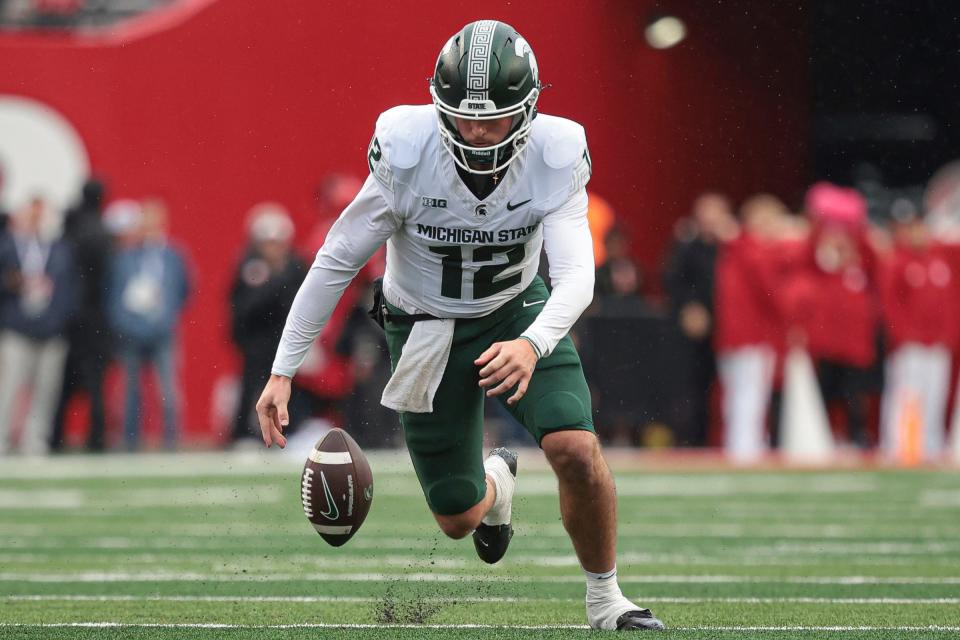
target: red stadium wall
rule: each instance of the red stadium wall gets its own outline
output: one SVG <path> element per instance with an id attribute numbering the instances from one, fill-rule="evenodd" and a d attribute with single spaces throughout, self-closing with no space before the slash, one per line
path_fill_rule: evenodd
<path id="1" fill-rule="evenodd" d="M 187 0 L 169 10 L 99 34 L 76 35 L 8 34 L 0 36 L 0 92 L 41 100 L 63 114 L 83 136 L 95 171 L 108 179 L 112 197 L 162 196 L 172 208 L 172 235 L 191 251 L 197 286 L 183 326 L 186 430 L 193 439 L 215 439 L 208 418 L 214 380 L 237 367 L 228 336 L 227 294 L 234 263 L 244 239 L 243 219 L 251 204 L 267 199 L 280 201 L 294 212 L 303 235 L 314 221 L 313 193 L 320 177 L 333 170 L 365 173 L 365 149 L 378 113 L 394 104 L 427 102 L 427 77 L 444 38 L 468 21 L 494 16 L 515 25 L 535 47 L 544 81 L 553 85 L 541 98 L 541 110 L 574 118 L 586 126 L 596 170 L 591 188 L 611 202 L 635 239 L 635 252 L 647 266 L 655 265 L 669 238 L 672 224 L 700 188 L 721 188 L 739 198 L 758 188 L 793 197 L 802 189 L 806 132 L 805 17 L 796 11 L 755 7 L 753 2 L 723 3 L 723 9 L 690 0 L 674 2 L 670 9 L 689 23 L 689 38 L 675 49 L 657 52 L 644 45 L 642 27 L 653 1 L 609 0 L 604 2 L 492 1 L 475 10 L 403 0 L 388 3 L 316 2 L 260 2 L 256 0 Z"/>

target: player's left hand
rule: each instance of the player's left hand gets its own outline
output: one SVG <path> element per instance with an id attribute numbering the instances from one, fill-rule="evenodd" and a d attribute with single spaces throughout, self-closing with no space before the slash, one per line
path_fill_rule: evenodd
<path id="1" fill-rule="evenodd" d="M 479 386 L 486 389 L 486 397 L 492 397 L 505 393 L 516 386 L 517 390 L 506 402 L 512 405 L 519 401 L 526 392 L 538 359 L 532 345 L 526 339 L 517 339 L 511 341 L 494 343 L 475 360 L 474 364 L 482 367 L 479 372 L 480 377 Z"/>

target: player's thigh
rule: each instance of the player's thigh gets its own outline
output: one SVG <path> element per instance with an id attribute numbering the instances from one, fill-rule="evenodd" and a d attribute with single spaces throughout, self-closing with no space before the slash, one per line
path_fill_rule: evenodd
<path id="1" fill-rule="evenodd" d="M 408 450 L 427 502 L 433 513 L 440 515 L 455 515 L 465 512 L 482 500 L 486 490 L 485 472 L 483 468 L 483 394 L 478 385 L 478 377 L 473 361 L 480 352 L 473 341 L 460 339 L 456 336 L 444 373 L 433 400 L 433 411 L 429 413 L 402 412 L 400 417 Z M 394 367 L 405 337 L 401 333 L 409 333 L 390 328 L 387 335 Z"/>
<path id="2" fill-rule="evenodd" d="M 570 338 L 565 336 L 548 358 L 541 359 L 530 380 L 526 394 L 514 405 L 505 404 L 512 392 L 499 396 L 502 403 L 539 443 L 547 433 L 562 430 L 581 430 L 595 432 L 592 418 L 591 397 L 576 350 Z"/>

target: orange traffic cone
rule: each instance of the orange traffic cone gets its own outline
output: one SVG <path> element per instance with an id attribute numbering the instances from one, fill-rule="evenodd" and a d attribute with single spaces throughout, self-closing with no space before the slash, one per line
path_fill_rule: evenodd
<path id="1" fill-rule="evenodd" d="M 912 392 L 907 392 L 899 424 L 898 453 L 897 459 L 902 466 L 917 466 L 922 462 L 923 456 L 922 436 L 923 430 L 923 421 L 919 401 L 916 394 Z"/>

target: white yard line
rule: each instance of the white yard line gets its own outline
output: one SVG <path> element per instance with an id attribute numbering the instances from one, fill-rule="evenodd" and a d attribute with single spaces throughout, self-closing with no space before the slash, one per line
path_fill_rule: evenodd
<path id="1" fill-rule="evenodd" d="M 370 556 L 346 555 L 342 557 L 301 554 L 285 554 L 280 561 L 274 558 L 224 557 L 231 550 L 221 547 L 219 555 L 207 553 L 186 553 L 183 547 L 160 552 L 137 553 L 109 551 L 98 551 L 73 554 L 71 560 L 74 570 L 87 572 L 102 571 L 129 573 L 154 570 L 161 566 L 167 570 L 190 571 L 195 569 L 203 571 L 216 561 L 219 574 L 245 570 L 252 574 L 275 572 L 281 562 L 284 567 L 333 571 L 394 570 L 477 570 L 477 560 L 437 553 L 400 554 Z M 652 565 L 677 569 L 684 567 L 694 571 L 719 567 L 754 568 L 767 567 L 832 569 L 837 560 L 830 557 L 792 557 L 731 553 L 721 556 L 700 556 L 681 554 L 658 554 L 625 552 L 618 555 L 619 566 L 648 567 Z M 883 566 L 915 571 L 919 561 L 924 561 L 927 566 L 950 567 L 960 572 L 960 559 L 951 558 L 910 556 L 857 558 L 847 564 L 870 570 Z M 39 572 L 63 567 L 62 553 L 22 552 L 0 553 L 0 566 L 6 565 L 9 570 Z M 521 567 L 579 568 L 580 564 L 576 556 L 527 553 L 510 555 L 509 566 L 514 569 Z"/>
<path id="2" fill-rule="evenodd" d="M 237 523 L 220 527 L 204 528 L 204 535 L 194 532 L 177 535 L 159 534 L 156 529 L 142 536 L 92 535 L 80 536 L 52 535 L 41 527 L 27 535 L 0 535 L 0 558 L 12 558 L 18 554 L 59 555 L 63 548 L 70 548 L 84 557 L 95 557 L 119 550 L 147 550 L 158 553 L 182 554 L 186 550 L 210 550 L 219 552 L 246 551 L 252 545 L 243 537 L 268 533 L 277 536 L 268 526 Z M 775 561 L 793 557 L 806 559 L 836 555 L 853 556 L 872 555 L 871 563 L 894 556 L 928 556 L 932 554 L 954 554 L 960 552 L 960 542 L 943 539 L 933 539 L 927 542 L 913 542 L 878 538 L 869 542 L 851 543 L 822 540 L 796 541 L 782 541 L 765 544 L 728 546 L 716 559 L 728 563 L 731 558 L 736 558 L 735 565 L 754 558 L 768 564 L 770 555 Z M 406 550 L 410 557 L 424 557 L 424 546 L 441 539 L 439 533 L 425 536 L 422 532 L 399 539 L 394 531 L 387 537 L 380 537 L 371 529 L 349 543 L 337 556 L 338 560 L 348 561 L 359 550 Z M 623 551 L 621 562 L 649 562 L 655 559 L 706 558 L 698 548 L 680 546 L 671 554 L 630 551 Z M 526 534 L 521 542 L 527 550 L 541 549 L 548 552 L 557 549 L 556 541 Z M 546 553 L 533 556 L 539 558 L 573 557 Z M 836 562 L 833 557 L 825 557 L 824 562 Z M 308 523 L 303 522 L 303 530 L 310 532 Z M 511 560 L 524 556 L 512 553 Z M 938 562 L 949 561 L 949 558 L 939 558 Z M 209 529 L 220 531 L 219 536 Z"/>
<path id="3" fill-rule="evenodd" d="M 0 596 L 0 601 L 5 600 L 12 602 L 74 602 L 207 602 L 211 603 L 228 602 L 254 603 L 259 602 L 294 603 L 371 603 L 383 601 L 384 597 L 356 596 L 191 596 L 99 595 L 70 595 L 41 594 Z M 785 604 L 930 605 L 960 605 L 960 598 L 833 598 L 811 597 L 771 597 L 767 598 L 745 597 L 645 597 L 638 595 L 637 599 L 645 603 L 690 604 Z M 461 602 L 484 603 L 581 603 L 583 598 L 552 598 L 481 596 L 422 597 L 423 601 L 455 603 Z"/>
<path id="4" fill-rule="evenodd" d="M 509 625 L 487 624 L 356 624 L 310 623 L 263 625 L 228 624 L 212 623 L 136 623 L 94 622 L 71 622 L 67 623 L 44 623 L 36 624 L 14 623 L 0 623 L 0 628 L 151 628 L 174 629 L 373 629 L 499 629 L 507 630 L 516 629 L 524 630 L 587 629 L 587 625 Z M 676 631 L 703 631 L 726 632 L 762 631 L 834 631 L 839 632 L 858 631 L 938 631 L 953 632 L 960 631 L 960 626 L 927 625 L 929 626 L 721 626 L 699 627 L 670 627 Z"/>
<path id="5" fill-rule="evenodd" d="M 48 480 L 94 478 L 184 478 L 200 476 L 258 476 L 262 478 L 297 476 L 307 454 L 289 450 L 283 452 L 258 450 L 251 451 L 154 453 L 140 454 L 113 453 L 95 456 L 75 455 L 53 458 L 7 458 L 0 473 L 0 481 L 28 479 Z M 838 494 L 869 492 L 877 487 L 877 477 L 871 472 L 824 470 L 803 472 L 786 477 L 778 471 L 729 470 L 721 464 L 715 469 L 681 473 L 645 465 L 634 450 L 624 451 L 611 449 L 607 452 L 610 463 L 618 477 L 618 488 L 622 494 L 711 496 L 736 494 L 799 493 Z M 534 493 L 555 492 L 555 481 L 542 452 L 532 448 L 519 450 L 525 472 L 525 481 Z M 366 451 L 376 477 L 403 475 L 412 478 L 412 466 L 407 452 L 403 450 Z M 642 476 L 632 475 L 633 470 L 642 470 Z"/>
<path id="6" fill-rule="evenodd" d="M 630 497 L 712 498 L 734 496 L 814 496 L 826 494 L 868 493 L 877 489 L 875 483 L 852 479 L 833 485 L 825 483 L 798 484 L 785 478 L 760 484 L 734 479 L 711 476 L 678 482 L 669 476 L 647 476 L 625 475 L 616 480 L 618 496 Z M 176 492 L 201 496 L 207 489 L 199 482 L 196 487 L 186 486 L 163 489 L 137 487 L 120 490 L 104 490 L 100 487 L 76 489 L 0 489 L 0 508 L 69 508 L 73 503 L 67 501 L 66 493 L 84 493 L 83 504 L 113 505 L 109 494 L 126 495 L 152 491 L 157 493 Z M 375 493 L 382 496 L 417 498 L 423 495 L 412 474 L 379 474 Z M 551 497 L 557 495 L 556 479 L 551 473 L 525 474 L 519 488 L 518 497 Z M 214 489 L 234 491 L 234 499 L 238 501 L 255 489 L 245 481 L 258 475 L 251 471 L 244 476 L 244 485 L 236 489 L 223 485 L 216 485 Z M 291 470 L 282 476 L 272 477 L 266 486 L 279 492 L 285 484 L 283 480 L 296 477 L 298 470 Z M 40 501 L 32 503 L 24 499 L 32 494 Z M 80 479 L 101 478 L 80 473 Z M 133 477 L 153 477 L 134 472 Z M 188 478 L 198 474 L 185 474 L 177 477 Z M 761 509 L 745 511 L 755 514 Z M 156 476 L 159 480 L 170 475 Z M 0 475 L 0 481 L 7 478 Z"/>
<path id="7" fill-rule="evenodd" d="M 0 582 L 58 583 L 65 582 L 89 583 L 104 582 L 168 582 L 191 581 L 230 582 L 270 582 L 291 581 L 314 582 L 470 582 L 526 583 L 582 583 L 583 577 L 578 575 L 542 576 L 489 574 L 483 575 L 415 572 L 405 573 L 322 573 L 318 572 L 298 573 L 217 573 L 193 571 L 181 572 L 92 572 L 70 573 L 0 572 Z M 618 578 L 621 584 L 675 583 L 680 584 L 737 584 L 752 583 L 775 584 L 867 585 L 894 584 L 925 585 L 960 585 L 960 576 L 929 577 L 925 576 L 756 576 L 730 575 L 665 575 L 622 576 Z"/>
<path id="8" fill-rule="evenodd" d="M 743 538 L 771 538 L 808 541 L 863 540 L 877 537 L 936 543 L 952 539 L 957 531 L 953 522 L 919 528 L 906 523 L 853 526 L 836 522 L 798 524 L 778 523 L 723 523 L 692 520 L 681 524 L 649 524 L 622 522 L 618 528 L 623 537 L 703 539 L 708 538 L 738 539 Z M 222 537 L 236 540 L 238 536 L 285 535 L 296 535 L 311 530 L 305 519 L 301 528 L 238 521 L 170 523 L 169 519 L 163 522 L 137 523 L 124 531 L 142 533 L 143 539 L 151 539 L 160 536 L 173 536 L 177 538 L 199 538 Z M 436 538 L 439 534 L 425 517 L 397 523 L 389 527 L 374 524 L 364 529 L 363 535 L 368 539 L 395 538 L 399 536 Z M 561 524 L 532 524 L 521 521 L 516 524 L 517 535 L 523 536 L 567 539 L 568 535 Z M 98 516 L 123 515 L 127 508 L 95 508 Z M 83 537 L 62 536 L 49 529 L 50 539 L 74 541 Z M 32 540 L 44 540 L 43 534 Z M 223 508 L 236 506 L 222 503 Z"/>
<path id="9" fill-rule="evenodd" d="M 0 509 L 55 510 L 97 509 L 101 514 L 134 508 L 153 507 L 174 507 L 179 506 L 193 508 L 208 506 L 234 506 L 244 504 L 272 504 L 280 502 L 285 495 L 280 485 L 236 488 L 224 485 L 210 486 L 200 485 L 196 487 L 152 488 L 132 488 L 117 490 L 97 488 L 85 489 L 0 489 Z M 110 509 L 99 509 L 102 505 Z"/>

